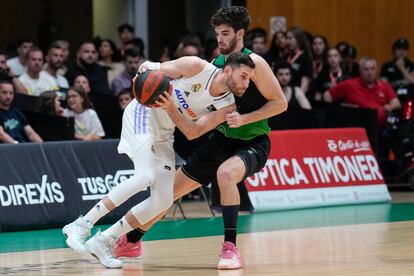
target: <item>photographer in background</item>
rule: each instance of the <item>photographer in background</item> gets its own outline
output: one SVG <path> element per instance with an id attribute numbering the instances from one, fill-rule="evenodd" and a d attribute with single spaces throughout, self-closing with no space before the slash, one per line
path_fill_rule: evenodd
<path id="1" fill-rule="evenodd" d="M 7 64 L 7 58 L 5 52 L 1 51 L 0 52 L 0 81 L 8 81 L 12 82 L 15 88 L 17 93 L 20 93 L 27 94 L 27 90 Z"/>

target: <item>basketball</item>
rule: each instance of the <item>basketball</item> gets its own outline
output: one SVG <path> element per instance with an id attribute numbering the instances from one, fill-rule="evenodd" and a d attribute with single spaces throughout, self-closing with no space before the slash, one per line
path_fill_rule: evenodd
<path id="1" fill-rule="evenodd" d="M 148 70 L 143 73 L 137 75 L 133 80 L 133 84 L 132 86 L 133 90 L 133 94 L 136 100 L 143 105 L 150 107 L 157 107 L 155 101 L 159 99 L 159 96 L 163 94 L 164 91 L 171 93 L 171 88 L 169 78 L 162 72 L 158 70 Z"/>

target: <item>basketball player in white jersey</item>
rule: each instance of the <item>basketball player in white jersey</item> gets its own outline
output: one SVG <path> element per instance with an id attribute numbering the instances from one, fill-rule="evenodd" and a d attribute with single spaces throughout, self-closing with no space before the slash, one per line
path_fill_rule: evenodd
<path id="1" fill-rule="evenodd" d="M 131 224 L 137 221 L 141 224 L 145 224 L 161 212 L 166 210 L 173 204 L 173 187 L 175 171 L 175 154 L 173 148 L 173 133 L 175 127 L 166 111 L 161 108 L 149 108 L 139 104 L 135 99 L 127 106 L 123 116 L 121 139 L 118 148 L 118 152 L 127 154 L 134 163 L 135 172 L 133 176 L 119 184 L 115 187 L 84 216 L 65 226 L 62 231 L 67 238 L 66 242 L 69 247 L 82 254 L 88 252 L 97 257 L 104 266 L 111 268 L 122 267 L 122 262 L 114 257 L 112 251 L 117 238 L 132 230 Z M 160 70 L 173 79 L 171 83 L 173 87 L 172 96 L 176 108 L 180 110 L 185 116 L 197 122 L 191 137 L 195 139 L 225 121 L 225 115 L 235 110 L 234 98 L 233 93 L 244 93 L 254 72 L 255 65 L 249 56 L 241 53 L 234 53 L 228 57 L 224 69 L 219 69 L 213 65 L 197 57 L 185 57 L 172 61 L 161 63 L 145 62 L 140 68 L 156 70 Z M 128 211 L 132 216 L 125 216 L 105 231 L 97 234 L 85 243 L 92 227 L 99 219 L 124 202 L 130 197 L 150 186 L 151 196 Z"/>

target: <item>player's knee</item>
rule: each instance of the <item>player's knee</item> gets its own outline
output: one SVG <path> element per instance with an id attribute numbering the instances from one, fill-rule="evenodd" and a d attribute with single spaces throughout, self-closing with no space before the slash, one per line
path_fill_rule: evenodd
<path id="1" fill-rule="evenodd" d="M 151 205 L 151 210 L 148 210 L 148 215 L 149 213 L 150 217 L 154 217 L 160 213 L 169 209 L 173 204 L 173 199 L 170 195 L 170 197 L 158 197 L 155 199 L 153 201 Z"/>
<path id="2" fill-rule="evenodd" d="M 155 174 L 154 171 L 150 170 L 146 170 L 144 171 L 135 172 L 137 173 L 133 176 L 134 179 L 134 181 L 137 185 L 142 186 L 139 184 L 143 183 L 146 183 L 147 186 L 151 185 L 155 178 Z"/>
<path id="3" fill-rule="evenodd" d="M 222 188 L 224 188 L 230 185 L 234 182 L 233 179 L 233 172 L 229 169 L 225 167 L 220 167 L 217 172 L 217 179 L 218 185 Z"/>

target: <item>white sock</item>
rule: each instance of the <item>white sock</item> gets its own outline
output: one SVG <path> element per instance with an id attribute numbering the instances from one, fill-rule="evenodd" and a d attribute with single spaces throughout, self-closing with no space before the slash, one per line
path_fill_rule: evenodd
<path id="1" fill-rule="evenodd" d="M 101 200 L 83 217 L 85 220 L 93 224 L 94 225 L 97 221 L 108 213 L 109 213 L 109 211 L 105 206 Z"/>
<path id="2" fill-rule="evenodd" d="M 101 233 L 106 237 L 111 237 L 111 236 L 117 239 L 121 236 L 129 232 L 133 229 L 124 217 L 121 218 L 121 219 L 114 224 L 109 228 L 103 232 Z"/>

